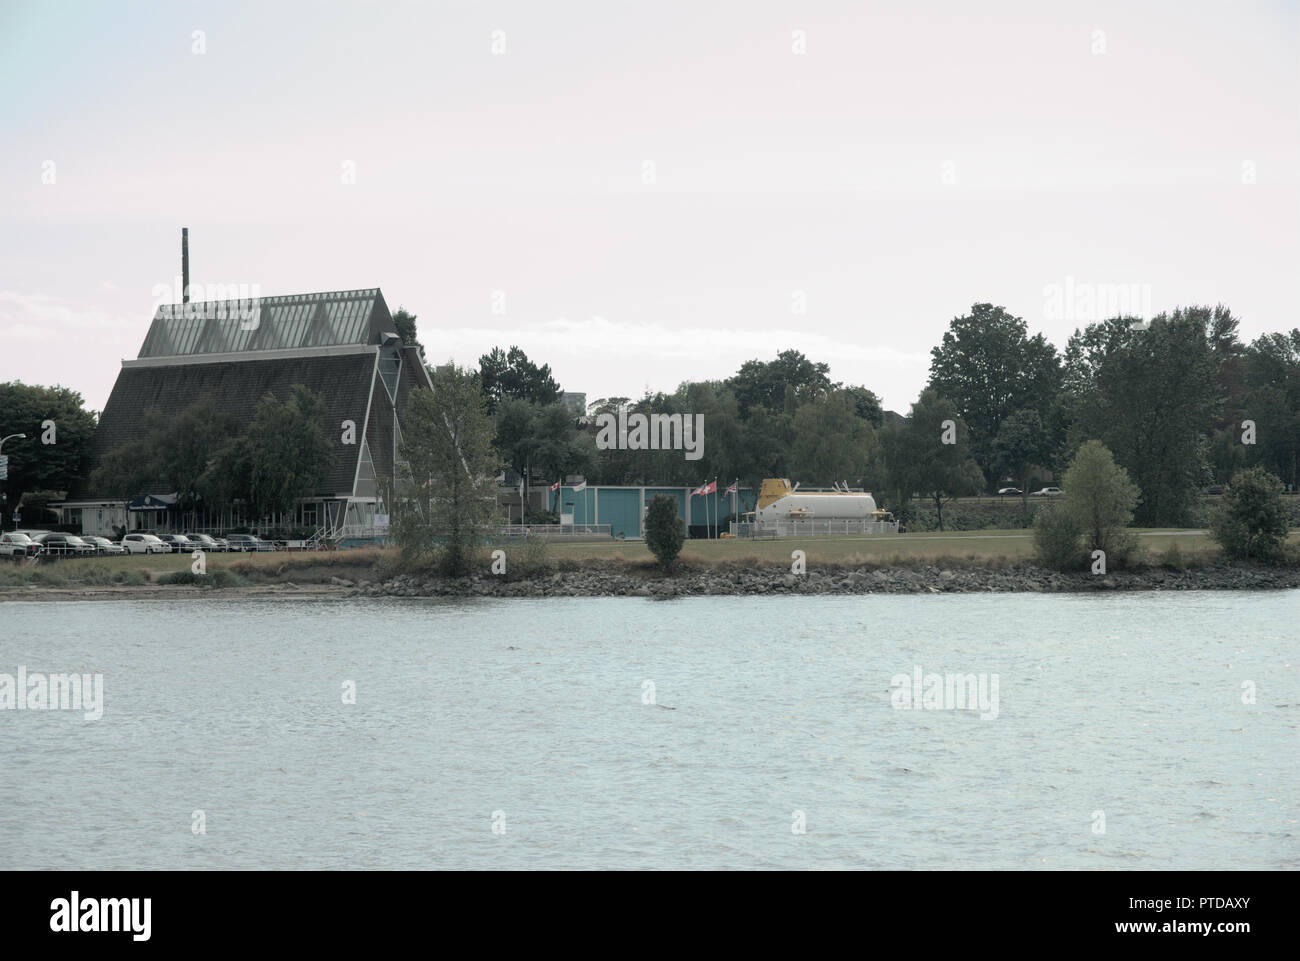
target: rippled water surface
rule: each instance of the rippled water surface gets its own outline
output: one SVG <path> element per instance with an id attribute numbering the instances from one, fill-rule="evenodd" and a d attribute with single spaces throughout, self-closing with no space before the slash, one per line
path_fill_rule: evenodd
<path id="1" fill-rule="evenodd" d="M 1300 868 L 1300 594 L 1198 592 L 1083 596 L 1001 595 L 463 601 L 167 601 L 0 604 L 0 671 L 102 672 L 106 707 L 97 722 L 68 711 L 0 710 L 0 866 L 8 868 L 896 868 Z M 891 706 L 891 678 L 922 671 L 998 675 L 998 717 L 983 721 L 978 710 L 898 710 Z M 356 704 L 342 703 L 346 681 L 355 682 Z M 1257 701 L 1243 704 L 1243 683 L 1253 682 Z M 193 834 L 196 811 L 202 811 L 207 834 Z"/>

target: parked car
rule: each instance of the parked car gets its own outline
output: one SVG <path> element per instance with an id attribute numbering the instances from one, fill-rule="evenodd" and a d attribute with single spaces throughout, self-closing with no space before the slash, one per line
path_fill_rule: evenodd
<path id="1" fill-rule="evenodd" d="M 13 557 L 26 557 L 38 555 L 42 550 L 41 545 L 31 539 L 27 534 L 19 532 L 10 532 L 0 535 L 0 556 Z"/>
<path id="2" fill-rule="evenodd" d="M 126 552 L 122 545 L 102 536 L 83 536 L 83 540 L 95 547 L 98 554 L 105 555 L 124 555 Z"/>
<path id="3" fill-rule="evenodd" d="M 1061 496 L 1064 492 L 1058 487 L 1044 487 L 1039 490 L 1030 493 L 1029 496 L 1041 496 L 1048 497 Z"/>
<path id="4" fill-rule="evenodd" d="M 1023 491 L 1014 487 L 1006 487 L 998 490 L 998 494 L 1001 496 L 1022 496 Z"/>
<path id="5" fill-rule="evenodd" d="M 220 552 L 228 550 L 228 545 L 222 540 L 218 539 L 206 534 L 196 534 L 188 533 L 183 536 L 189 539 L 194 546 L 207 552 Z"/>
<path id="6" fill-rule="evenodd" d="M 40 535 L 32 540 L 41 545 L 43 552 L 52 556 L 88 556 L 97 553 L 96 547 L 75 535 L 58 532 L 53 532 Z"/>
<path id="7" fill-rule="evenodd" d="M 272 551 L 276 549 L 274 545 L 254 535 L 244 534 L 232 534 L 227 537 L 230 550 L 241 552 Z"/>
<path id="8" fill-rule="evenodd" d="M 125 535 L 122 541 L 123 548 L 130 554 L 144 554 L 169 553 L 172 549 L 155 535 L 143 533 L 131 533 Z"/>
<path id="9" fill-rule="evenodd" d="M 188 553 L 198 547 L 184 535 L 167 533 L 167 534 L 156 535 L 161 542 L 168 546 L 172 552 L 181 553 Z"/>

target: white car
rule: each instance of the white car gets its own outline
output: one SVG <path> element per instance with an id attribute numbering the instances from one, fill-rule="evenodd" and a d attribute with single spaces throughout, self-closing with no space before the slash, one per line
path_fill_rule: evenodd
<path id="1" fill-rule="evenodd" d="M 1044 487 L 1037 491 L 1031 493 L 1029 496 L 1035 496 L 1050 497 L 1061 496 L 1064 492 L 1058 487 Z"/>
<path id="2" fill-rule="evenodd" d="M 123 548 L 130 554 L 163 554 L 172 552 L 171 546 L 165 543 L 156 536 L 151 534 L 132 533 L 124 536 L 121 543 Z"/>
<path id="3" fill-rule="evenodd" d="M 8 532 L 0 535 L 0 556 L 17 557 L 27 557 L 34 556 L 40 553 L 42 549 L 40 545 L 34 541 L 26 534 L 19 532 Z"/>

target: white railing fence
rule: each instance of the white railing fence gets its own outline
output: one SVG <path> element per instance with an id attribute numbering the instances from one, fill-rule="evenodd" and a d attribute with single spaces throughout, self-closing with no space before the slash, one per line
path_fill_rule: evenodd
<path id="1" fill-rule="evenodd" d="M 862 534 L 898 534 L 899 522 L 893 521 L 834 519 L 792 519 L 761 523 L 740 522 L 732 524 L 731 530 L 739 538 L 777 538 L 801 536 L 820 536 Z"/>
<path id="2" fill-rule="evenodd" d="M 523 539 L 530 537 L 563 538 L 588 537 L 612 538 L 612 526 L 607 524 L 601 525 L 559 524 L 561 525 L 504 525 L 498 528 L 498 536 L 504 539 Z"/>

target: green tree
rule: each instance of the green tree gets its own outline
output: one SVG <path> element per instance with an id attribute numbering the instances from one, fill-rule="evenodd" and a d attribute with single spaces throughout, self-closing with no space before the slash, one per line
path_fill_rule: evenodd
<path id="1" fill-rule="evenodd" d="M 398 490 L 390 507 L 392 530 L 405 559 L 421 561 L 436 558 L 442 572 L 452 577 L 468 574 L 476 553 L 497 522 L 495 479 L 502 465 L 493 443 L 493 422 L 472 370 L 448 364 L 433 371 L 433 390 L 412 392 L 403 427 L 402 453 L 406 463 L 399 468 Z"/>
<path id="2" fill-rule="evenodd" d="M 325 429 L 325 405 L 323 399 L 302 385 L 295 385 L 288 400 L 282 403 L 269 393 L 260 400 L 246 434 L 244 446 L 248 460 L 250 485 L 249 498 L 252 505 L 262 516 L 290 511 L 298 499 L 318 492 L 324 481 L 333 456 L 333 449 Z"/>
<path id="3" fill-rule="evenodd" d="M 152 467 L 151 473 L 160 480 L 161 492 L 177 494 L 177 506 L 183 509 L 193 509 L 205 500 L 204 494 L 211 486 L 215 455 L 232 437 L 238 436 L 238 425 L 232 418 L 220 412 L 211 398 L 203 398 L 169 421 L 157 424 L 149 436 L 149 450 L 146 456 Z M 134 494 L 149 493 L 138 489 Z"/>
<path id="4" fill-rule="evenodd" d="M 1022 502 L 1027 512 L 1029 479 L 1033 466 L 1047 463 L 1052 458 L 1052 438 L 1039 413 L 1031 408 L 1015 412 L 1002 421 L 991 449 L 991 465 L 998 477 L 1007 477 L 1013 480 L 1022 492 Z"/>
<path id="5" fill-rule="evenodd" d="M 744 363 L 736 374 L 726 382 L 737 399 L 741 416 L 746 418 L 752 410 L 760 407 L 769 411 L 792 410 L 794 406 L 818 399 L 840 385 L 832 383 L 829 377 L 829 366 L 825 363 L 811 361 L 800 352 L 792 349 L 780 352 L 772 362 L 753 360 Z"/>
<path id="6" fill-rule="evenodd" d="M 129 499 L 148 493 L 171 493 L 163 490 L 161 482 L 157 480 L 157 464 L 154 452 L 159 443 L 152 430 L 145 437 L 119 445 L 103 456 L 98 467 L 91 474 L 90 485 L 92 489 L 110 497 Z"/>
<path id="7" fill-rule="evenodd" d="M 252 454 L 250 440 L 246 433 L 225 438 L 214 450 L 209 470 L 197 481 L 199 494 L 208 511 L 217 512 L 233 507 L 238 501 L 250 502 L 252 486 Z"/>
<path id="8" fill-rule="evenodd" d="M 1211 537 L 1220 544 L 1226 556 L 1235 560 L 1258 560 L 1276 562 L 1282 559 L 1289 526 L 1286 510 L 1282 502 L 1282 485 L 1278 478 L 1262 468 L 1257 467 L 1237 472 L 1225 488 L 1222 504 L 1212 513 L 1209 527 Z"/>
<path id="9" fill-rule="evenodd" d="M 993 446 L 1003 420 L 1020 410 L 1033 410 L 1044 416 L 1061 388 L 1061 366 L 1055 347 L 1040 334 L 1029 337 L 1025 321 L 1008 313 L 1003 307 L 985 303 L 972 305 L 970 314 L 952 319 L 940 345 L 932 349 L 929 388 L 953 402 L 970 431 L 972 456 L 990 477 L 995 476 L 992 463 Z"/>
<path id="10" fill-rule="evenodd" d="M 1085 555 L 1081 546 L 1082 530 L 1073 514 L 1061 503 L 1049 503 L 1042 506 L 1034 516 L 1033 529 L 1033 539 L 1036 558 L 1041 565 L 1059 570 L 1076 570 L 1084 563 Z"/>
<path id="11" fill-rule="evenodd" d="M 743 425 L 734 393 L 721 381 L 681 383 L 672 397 L 673 412 L 680 412 L 684 418 L 700 416 L 704 427 L 704 440 L 700 446 L 701 458 L 689 461 L 682 451 L 660 451 L 657 466 L 675 484 L 684 486 L 698 483 L 701 476 L 730 479 L 748 477 L 749 466 L 743 447 Z"/>
<path id="12" fill-rule="evenodd" d="M 741 477 L 748 476 L 751 486 L 764 477 L 787 477 L 795 473 L 792 452 L 796 438 L 792 415 L 782 410 L 769 410 L 763 407 L 757 407 L 752 409 L 742 428 L 743 462 L 748 470 L 741 470 Z"/>
<path id="13" fill-rule="evenodd" d="M 1215 367 L 1218 390 L 1222 403 L 1218 416 L 1212 426 L 1217 430 L 1239 423 L 1243 416 L 1245 357 L 1245 349 L 1238 338 L 1239 319 L 1233 316 L 1228 308 L 1221 304 L 1213 308 L 1195 308 L 1206 327 L 1208 340 Z"/>
<path id="14" fill-rule="evenodd" d="M 872 427 L 878 430 L 884 425 L 884 414 L 879 397 L 872 391 L 863 386 L 850 386 L 843 389 L 853 397 L 857 416 L 871 423 Z"/>
<path id="15" fill-rule="evenodd" d="M 822 486 L 843 480 L 856 485 L 872 486 L 879 476 L 881 460 L 880 445 L 870 421 L 858 416 L 855 396 L 850 391 L 834 391 L 822 399 L 804 404 L 797 409 L 793 422 L 794 439 L 791 456 L 799 478 Z"/>
<path id="16" fill-rule="evenodd" d="M 1064 475 L 1064 510 L 1073 519 L 1083 538 L 1083 548 L 1089 555 L 1096 550 L 1105 551 L 1107 565 L 1123 566 L 1136 545 L 1136 540 L 1128 530 L 1139 495 L 1126 470 L 1116 464 L 1110 451 L 1100 441 L 1090 440 L 1080 447 Z"/>
<path id="17" fill-rule="evenodd" d="M 497 407 L 503 400 L 512 398 L 543 406 L 558 402 L 563 391 L 552 375 L 549 365 L 536 366 L 519 347 L 511 346 L 508 352 L 495 348 L 479 358 L 478 384 L 486 400 L 489 413 L 495 413 Z"/>
<path id="18" fill-rule="evenodd" d="M 27 490 L 52 490 L 66 492 L 88 469 L 93 434 L 96 427 L 96 414 L 84 409 L 84 401 L 79 393 L 61 386 L 45 387 L 14 381 L 0 384 L 0 438 L 15 434 L 26 434 L 25 440 L 13 439 L 4 444 L 2 453 L 9 459 L 8 479 L 0 482 L 0 489 L 10 513 Z"/>
<path id="19" fill-rule="evenodd" d="M 566 405 L 555 403 L 542 406 L 515 398 L 505 398 L 497 408 L 495 444 L 503 462 L 531 482 L 535 475 L 552 480 L 573 473 L 583 472 L 590 464 L 592 447 L 583 441 L 576 419 Z"/>
<path id="20" fill-rule="evenodd" d="M 967 430 L 952 402 L 927 389 L 913 406 L 905 426 L 886 432 L 885 457 L 890 487 L 898 493 L 900 502 L 904 502 L 916 493 L 931 500 L 935 506 L 939 529 L 943 530 L 943 505 L 954 497 L 976 494 L 984 485 L 984 477 L 971 455 Z"/>
<path id="21" fill-rule="evenodd" d="M 1225 428 L 1226 442 L 1232 445 L 1234 454 L 1240 454 L 1276 475 L 1293 490 L 1300 486 L 1300 327 L 1287 332 L 1263 335 L 1250 344 L 1244 355 L 1244 380 L 1245 392 L 1242 403 L 1242 420 L 1249 419 L 1255 423 L 1255 445 L 1242 445 L 1243 424 L 1239 420 Z"/>
<path id="22" fill-rule="evenodd" d="M 1216 362 L 1208 335 L 1213 313 L 1202 307 L 1155 316 L 1146 329 L 1133 328 L 1117 318 L 1074 333 L 1067 351 L 1068 378 L 1075 419 L 1071 431 L 1074 445 L 1091 438 L 1103 441 L 1138 486 L 1142 494 L 1135 515 L 1140 526 L 1170 526 L 1187 523 L 1203 477 L 1208 473 L 1209 432 L 1221 406 Z"/>
<path id="23" fill-rule="evenodd" d="M 424 348 L 418 339 L 416 324 L 417 317 L 403 307 L 399 307 L 392 315 L 392 319 L 396 328 L 396 332 L 402 340 L 403 344 L 408 347 L 417 347 L 420 357 L 424 359 Z"/>
<path id="24" fill-rule="evenodd" d="M 647 509 L 645 538 L 647 546 L 665 570 L 670 570 L 675 562 L 684 542 L 684 532 L 682 522 L 678 515 L 677 501 L 665 495 L 655 495 Z"/>
<path id="25" fill-rule="evenodd" d="M 217 453 L 240 433 L 234 419 L 219 412 L 211 398 L 203 397 L 172 418 L 153 411 L 146 413 L 144 436 L 121 445 L 108 452 L 92 475 L 92 488 L 111 496 L 129 498 L 147 494 L 176 494 L 178 507 L 191 510 L 204 500 L 214 472 Z"/>

